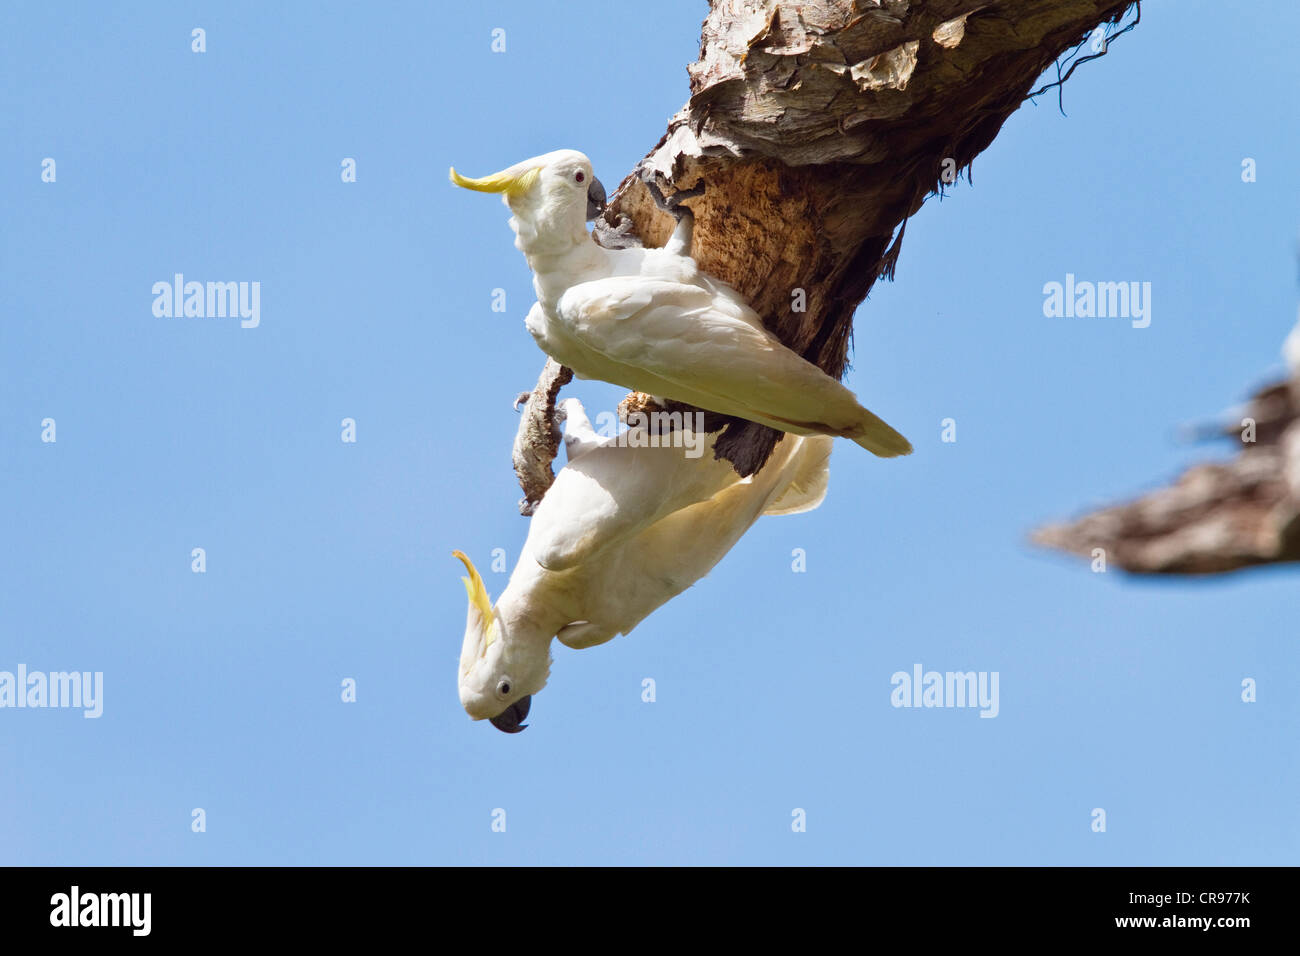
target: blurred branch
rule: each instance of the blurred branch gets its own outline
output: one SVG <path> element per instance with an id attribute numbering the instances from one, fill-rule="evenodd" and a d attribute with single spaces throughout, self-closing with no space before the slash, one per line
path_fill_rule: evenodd
<path id="1" fill-rule="evenodd" d="M 1129 503 L 1096 511 L 1074 522 L 1046 526 L 1034 532 L 1031 539 L 1039 545 L 1089 557 L 1103 548 L 1107 563 L 1137 574 L 1214 574 L 1260 565 L 1300 560 L 1300 386 L 1294 381 L 1276 383 L 1259 390 L 1242 412 L 1242 424 L 1222 428 L 1218 437 L 1234 439 L 1241 451 L 1232 462 L 1199 464 L 1187 470 L 1176 482 Z"/>

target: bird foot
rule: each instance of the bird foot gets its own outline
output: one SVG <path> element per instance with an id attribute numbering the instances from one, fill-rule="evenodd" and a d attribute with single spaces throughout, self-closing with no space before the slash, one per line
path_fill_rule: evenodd
<path id="1" fill-rule="evenodd" d="M 641 245 L 634 229 L 634 223 L 629 217 L 619 214 L 617 225 L 611 226 L 603 215 L 594 221 L 593 234 L 600 246 L 615 249 L 635 247 Z"/>
<path id="2" fill-rule="evenodd" d="M 674 192 L 671 197 L 665 197 L 658 185 L 653 179 L 645 179 L 644 183 L 656 205 L 659 209 L 672 215 L 680 221 L 683 215 L 690 215 L 690 209 L 682 205 L 683 201 L 703 195 L 705 191 L 705 185 L 702 181 L 692 188 Z"/>
<path id="3" fill-rule="evenodd" d="M 522 405 L 528 401 L 532 394 L 532 390 L 528 390 L 519 393 L 513 403 L 513 408 L 517 413 Z"/>

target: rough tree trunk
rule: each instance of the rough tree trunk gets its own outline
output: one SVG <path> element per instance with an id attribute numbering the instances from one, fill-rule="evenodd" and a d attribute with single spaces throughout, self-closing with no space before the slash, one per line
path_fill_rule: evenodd
<path id="1" fill-rule="evenodd" d="M 685 201 L 695 214 L 693 253 L 703 270 L 736 286 L 784 343 L 837 378 L 847 369 L 853 313 L 880 276 L 891 274 L 907 220 L 923 202 L 984 150 L 1051 64 L 1104 23 L 1116 26 L 1133 4 L 1128 0 L 714 0 L 703 26 L 700 59 L 690 67 L 690 98 L 652 150 L 621 184 L 596 234 L 603 243 L 627 242 L 629 235 L 652 247 L 665 243 L 674 221 L 654 204 L 644 181 L 654 179 L 666 194 L 705 185 L 703 196 Z M 742 474 L 757 470 L 780 435 L 768 429 L 731 420 L 715 446 Z M 549 482 L 539 473 L 524 483 L 526 500 L 539 499 Z M 805 311 L 795 311 L 797 289 Z M 715 416 L 709 428 L 727 424 Z"/>

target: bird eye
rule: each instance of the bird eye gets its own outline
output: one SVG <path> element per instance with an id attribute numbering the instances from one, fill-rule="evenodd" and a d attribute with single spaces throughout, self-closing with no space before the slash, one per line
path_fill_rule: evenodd
<path id="1" fill-rule="evenodd" d="M 503 679 L 498 684 L 496 690 L 498 696 L 503 697 L 508 696 L 511 691 L 511 683 L 509 679 Z"/>
<path id="2" fill-rule="evenodd" d="M 585 178 L 585 174 L 582 170 L 578 170 L 575 174 L 575 182 L 580 183 L 584 182 Z"/>

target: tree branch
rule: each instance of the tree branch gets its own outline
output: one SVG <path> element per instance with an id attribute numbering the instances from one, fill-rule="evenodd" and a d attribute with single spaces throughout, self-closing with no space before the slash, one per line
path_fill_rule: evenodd
<path id="1" fill-rule="evenodd" d="M 554 419 L 556 398 L 561 387 L 572 380 L 573 374 L 571 370 L 548 358 L 537 384 L 527 399 L 512 450 L 513 465 L 525 497 L 519 502 L 520 514 L 530 517 L 555 479 L 552 463 L 557 454 L 562 437 L 560 430 Z"/>
<path id="2" fill-rule="evenodd" d="M 663 245 L 675 225 L 672 217 L 657 208 L 644 183 L 653 178 L 668 194 L 705 184 L 705 193 L 687 202 L 695 215 L 693 254 L 704 271 L 737 287 L 783 343 L 838 379 L 846 371 L 854 311 L 880 276 L 892 276 L 906 220 L 985 149 L 1054 59 L 1081 43 L 1101 23 L 1118 24 L 1133 3 L 1126 0 L 714 0 L 704 22 L 699 60 L 689 67 L 690 98 L 658 143 L 622 182 L 595 234 L 607 244 Z M 759 468 L 781 433 L 715 415 L 712 425 L 725 429 L 714 448 L 744 474 Z"/>

